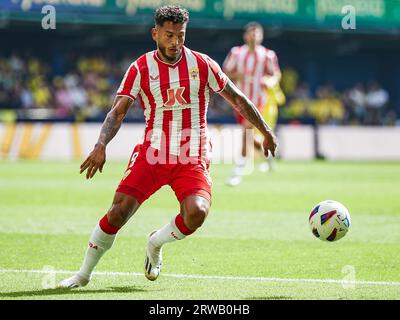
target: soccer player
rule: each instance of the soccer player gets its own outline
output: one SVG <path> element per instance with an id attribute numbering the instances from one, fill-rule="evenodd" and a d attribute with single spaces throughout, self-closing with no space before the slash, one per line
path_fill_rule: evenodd
<path id="1" fill-rule="evenodd" d="M 267 99 L 266 89 L 274 87 L 278 84 L 281 78 L 281 73 L 278 62 L 276 53 L 272 50 L 268 49 L 261 45 L 264 34 L 263 27 L 259 24 L 255 22 L 250 22 L 245 27 L 243 37 L 245 44 L 241 46 L 236 46 L 231 49 L 223 64 L 223 71 L 253 103 L 259 111 L 262 111 Z M 248 156 L 249 148 L 248 143 L 251 142 L 257 150 L 262 150 L 262 143 L 255 140 L 253 130 L 254 124 L 245 117 L 235 108 L 236 121 L 243 127 L 241 158 L 236 164 L 233 174 L 227 181 L 228 185 L 235 186 L 241 182 L 242 177 Z M 260 166 L 265 168 L 265 164 Z"/>
<path id="2" fill-rule="evenodd" d="M 107 115 L 94 148 L 80 168 L 81 173 L 86 171 L 86 178 L 91 179 L 98 171 L 102 172 L 106 157 L 106 146 L 117 133 L 128 110 L 134 100 L 139 99 L 143 108 L 146 124 L 143 142 L 135 146 L 124 176 L 116 190 L 111 207 L 95 227 L 92 233 L 81 268 L 77 274 L 62 281 L 58 287 L 69 288 L 85 286 L 90 281 L 92 272 L 102 256 L 112 245 L 119 230 L 138 209 L 143 202 L 164 185 L 170 185 L 180 203 L 180 211 L 169 223 L 149 235 L 144 266 L 145 276 L 150 280 L 156 280 L 161 271 L 162 261 L 162 246 L 167 243 L 183 239 L 197 230 L 203 223 L 209 211 L 211 203 L 211 180 L 209 175 L 210 145 L 206 119 L 210 90 L 217 92 L 225 98 L 239 113 L 260 130 L 264 137 L 263 146 L 267 157 L 269 150 L 273 156 L 277 145 L 274 134 L 251 101 L 235 86 L 221 70 L 217 63 L 206 55 L 192 50 L 184 46 L 186 31 L 189 15 L 187 10 L 178 6 L 162 6 L 155 11 L 155 26 L 152 30 L 152 37 L 158 48 L 143 55 L 131 64 L 124 77 L 118 91 L 111 110 Z"/>

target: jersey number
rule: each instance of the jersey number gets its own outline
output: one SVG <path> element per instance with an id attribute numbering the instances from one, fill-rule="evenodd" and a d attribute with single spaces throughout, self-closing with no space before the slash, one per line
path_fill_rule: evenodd
<path id="1" fill-rule="evenodd" d="M 133 154 L 128 167 L 124 174 L 122 181 L 123 180 L 131 173 L 131 171 L 133 166 L 139 154 L 139 152 L 136 152 Z"/>

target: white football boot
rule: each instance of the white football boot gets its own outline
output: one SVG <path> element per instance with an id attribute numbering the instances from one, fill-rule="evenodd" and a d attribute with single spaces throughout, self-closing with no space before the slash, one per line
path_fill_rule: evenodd
<path id="1" fill-rule="evenodd" d="M 264 173 L 269 171 L 273 169 L 272 168 L 269 163 L 270 162 L 265 161 L 263 162 L 259 165 L 259 171 Z"/>
<path id="2" fill-rule="evenodd" d="M 236 166 L 235 167 L 231 176 L 227 179 L 226 184 L 229 186 L 235 186 L 239 185 L 242 180 L 242 177 L 246 168 L 246 166 L 247 162 L 244 160 L 240 160 Z"/>
<path id="3" fill-rule="evenodd" d="M 160 274 L 161 273 L 162 263 L 162 248 L 161 248 L 154 246 L 150 240 L 151 236 L 158 231 L 153 231 L 149 236 L 148 238 L 146 254 L 144 265 L 144 270 L 146 278 L 152 281 L 156 280 Z"/>
<path id="4" fill-rule="evenodd" d="M 89 281 L 89 280 L 82 277 L 78 275 L 74 275 L 74 276 L 68 278 L 61 281 L 57 287 L 58 288 L 72 288 L 83 287 L 87 285 Z"/>
<path id="5" fill-rule="evenodd" d="M 239 185 L 242 179 L 242 176 L 234 174 L 231 176 L 230 176 L 226 182 L 227 185 L 230 186 L 234 187 L 235 186 Z"/>

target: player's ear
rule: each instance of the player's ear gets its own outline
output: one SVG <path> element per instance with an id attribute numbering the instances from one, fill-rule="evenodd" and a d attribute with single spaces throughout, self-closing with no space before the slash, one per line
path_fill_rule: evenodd
<path id="1" fill-rule="evenodd" d="M 151 31 L 152 37 L 152 39 L 157 42 L 158 38 L 158 29 L 159 28 L 155 27 L 154 28 L 153 27 Z"/>
<path id="2" fill-rule="evenodd" d="M 244 32 L 242 38 L 243 38 L 243 42 L 245 42 L 246 44 L 247 40 L 247 32 L 248 31 Z"/>

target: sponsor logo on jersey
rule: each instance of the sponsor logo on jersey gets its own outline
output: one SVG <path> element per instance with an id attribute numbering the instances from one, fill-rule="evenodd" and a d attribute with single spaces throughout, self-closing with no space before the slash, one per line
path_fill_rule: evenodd
<path id="1" fill-rule="evenodd" d="M 183 96 L 184 90 L 185 92 L 185 87 L 180 87 L 175 89 L 171 88 L 167 90 L 167 98 L 168 100 L 164 103 L 164 107 L 168 108 L 172 108 L 179 107 L 177 108 L 187 107 L 188 103 Z"/>

